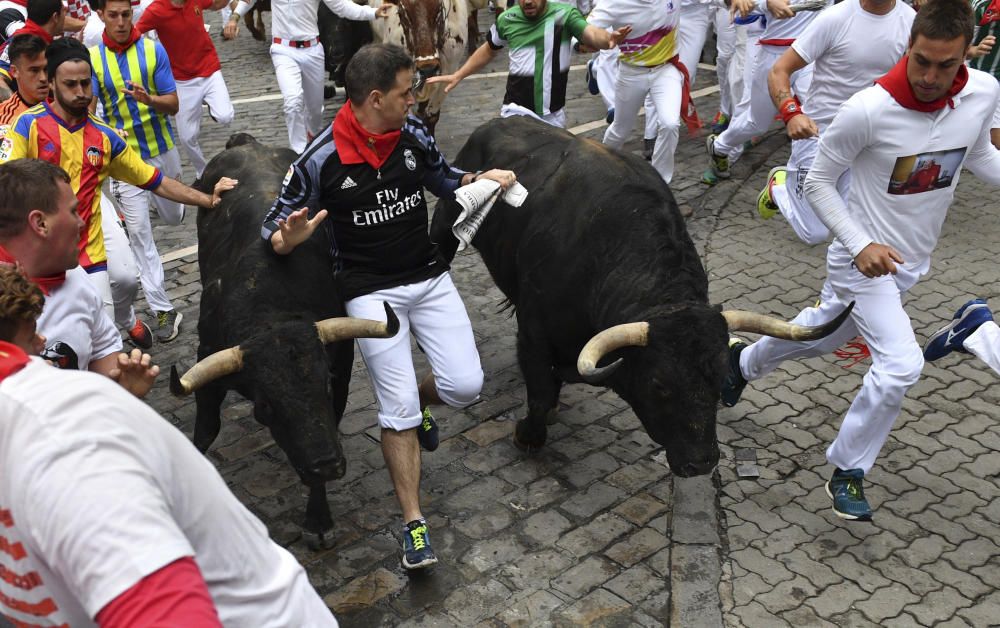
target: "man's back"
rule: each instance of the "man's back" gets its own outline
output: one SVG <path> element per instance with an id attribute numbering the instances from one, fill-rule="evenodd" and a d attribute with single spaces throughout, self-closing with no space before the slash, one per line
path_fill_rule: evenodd
<path id="1" fill-rule="evenodd" d="M 146 9 L 135 26 L 139 32 L 144 33 L 155 29 L 169 56 L 174 76 L 177 80 L 182 81 L 209 76 L 222 68 L 214 45 L 204 27 L 203 11 L 212 6 L 212 0 L 188 0 L 181 6 L 176 6 L 169 0 L 157 0 Z"/>

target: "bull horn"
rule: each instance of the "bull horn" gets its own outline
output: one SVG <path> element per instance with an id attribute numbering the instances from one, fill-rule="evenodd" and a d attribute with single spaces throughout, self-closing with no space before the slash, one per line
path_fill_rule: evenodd
<path id="1" fill-rule="evenodd" d="M 387 302 L 383 302 L 386 315 L 386 322 L 349 317 L 341 317 L 325 319 L 315 323 L 321 341 L 325 344 L 347 339 L 362 338 L 387 338 L 392 337 L 399 331 L 399 321 L 393 310 Z"/>
<path id="2" fill-rule="evenodd" d="M 214 353 L 199 361 L 182 376 L 178 375 L 176 365 L 171 367 L 170 388 L 172 393 L 179 396 L 188 395 L 208 384 L 222 377 L 241 371 L 243 367 L 243 351 L 237 346 Z"/>
<path id="3" fill-rule="evenodd" d="M 612 374 L 623 363 L 621 358 L 604 367 L 596 366 L 601 358 L 612 351 L 626 346 L 644 346 L 648 345 L 649 322 L 635 322 L 617 325 L 602 331 L 591 338 L 580 352 L 577 363 L 577 370 L 584 380 L 595 385 Z"/>
<path id="4" fill-rule="evenodd" d="M 815 326 L 804 326 L 787 322 L 765 315 L 739 310 L 725 310 L 722 314 L 726 321 L 730 332 L 742 331 L 760 334 L 782 339 L 796 341 L 807 341 L 816 340 L 827 336 L 835 331 L 847 319 L 856 304 L 852 301 L 837 317 L 826 323 Z"/>

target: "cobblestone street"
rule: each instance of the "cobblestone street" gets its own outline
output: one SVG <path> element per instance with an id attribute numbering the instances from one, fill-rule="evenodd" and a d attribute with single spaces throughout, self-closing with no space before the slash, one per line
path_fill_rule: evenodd
<path id="1" fill-rule="evenodd" d="M 950 356 L 924 368 L 866 485 L 876 515 L 873 523 L 845 523 L 833 514 L 823 486 L 832 469 L 823 456 L 871 361 L 832 356 L 790 363 L 748 387 L 737 407 L 718 410 L 718 433 L 722 455 L 716 476 L 684 480 L 672 478 L 662 449 L 650 440 L 627 405 L 610 391 L 581 385 L 564 386 L 559 415 L 543 451 L 527 456 L 510 442 L 514 421 L 524 415 L 524 392 L 515 352 L 515 326 L 477 253 L 470 249 L 456 258 L 452 271 L 473 323 L 486 377 L 481 401 L 462 411 L 436 410 L 443 441 L 437 452 L 423 454 L 422 505 L 440 563 L 427 573 L 408 576 L 399 564 L 401 520 L 379 446 L 375 403 L 361 358 L 355 364 L 347 411 L 340 426 L 348 474 L 327 486 L 338 538 L 331 550 L 310 551 L 298 529 L 308 494 L 265 428 L 253 421 L 252 405 L 232 392 L 224 406 L 222 432 L 208 453 L 234 492 L 304 564 L 314 585 L 344 626 L 521 626 L 563 625 L 719 626 L 986 626 L 1000 624 L 1000 388 L 996 374 L 969 356 Z M 709 273 L 712 302 L 789 319 L 816 300 L 823 281 L 825 248 L 802 245 L 781 217 L 763 222 L 754 207 L 770 168 L 787 161 L 789 142 L 776 127 L 734 165 L 733 179 L 710 188 L 698 182 L 707 162 L 702 135 L 681 138 L 672 188 L 678 202 L 694 211 L 687 224 Z M 997 191 L 964 174 L 930 273 L 905 300 L 919 341 L 923 341 L 973 295 L 1000 301 L 1000 217 L 996 210 Z M 215 155 L 234 132 L 249 132 L 264 143 L 287 144 L 281 102 L 266 46 L 242 32 L 236 42 L 222 42 L 218 15 L 208 15 L 238 116 L 228 129 L 204 119 L 202 142 L 206 155 Z M 169 294 L 185 316 L 180 339 L 151 351 L 163 370 L 195 362 L 200 291 L 194 216 L 175 228 L 154 220 L 157 243 L 166 263 Z M 451 159 L 474 128 L 498 114 L 506 77 L 486 75 L 465 80 L 445 102 L 436 140 Z M 603 102 L 585 91 L 582 54 L 573 56 L 567 110 L 570 127 L 600 142 L 605 127 Z M 162 374 L 148 402 L 190 436 L 195 418 L 195 399 L 173 397 Z M 710 121 L 718 105 L 715 72 L 703 65 L 694 88 L 701 119 Z M 736 453 L 755 453 L 760 478 L 738 479 Z M 340 88 L 324 114 L 329 121 L 344 98 Z M 505 54 L 487 70 L 506 71 Z M 626 148 L 640 150 L 640 130 Z"/>

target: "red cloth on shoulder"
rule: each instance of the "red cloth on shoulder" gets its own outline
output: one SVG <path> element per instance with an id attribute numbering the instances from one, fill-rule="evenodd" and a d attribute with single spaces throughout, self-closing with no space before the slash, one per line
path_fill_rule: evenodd
<path id="1" fill-rule="evenodd" d="M 993 0 L 984 12 L 983 16 L 979 22 L 978 26 L 983 26 L 996 21 L 1000 21 L 1000 0 Z"/>
<path id="2" fill-rule="evenodd" d="M 5 341 L 0 341 L 0 381 L 1 381 L 21 370 L 30 360 L 26 353 L 17 346 Z"/>
<path id="3" fill-rule="evenodd" d="M 164 628 L 180 626 L 203 628 L 222 626 L 203 577 L 194 559 L 186 556 L 173 562 L 142 579 L 110 602 L 96 614 L 96 623 L 102 628 Z"/>
<path id="4" fill-rule="evenodd" d="M 903 108 L 924 112 L 932 112 L 941 110 L 946 106 L 954 108 L 952 98 L 962 90 L 968 81 L 969 74 L 968 69 L 964 64 L 960 67 L 951 87 L 945 95 L 935 101 L 927 102 L 919 101 L 916 97 L 907 77 L 906 69 L 909 55 L 904 55 L 900 61 L 885 75 L 874 82 L 885 89 Z"/>
<path id="5" fill-rule="evenodd" d="M 372 167 L 377 169 L 382 166 L 394 150 L 400 139 L 401 131 L 397 130 L 382 134 L 374 134 L 364 129 L 358 121 L 353 111 L 352 104 L 349 100 L 340 110 L 335 118 L 333 125 L 333 132 L 336 149 L 342 163 L 349 164 L 367 163 Z"/>

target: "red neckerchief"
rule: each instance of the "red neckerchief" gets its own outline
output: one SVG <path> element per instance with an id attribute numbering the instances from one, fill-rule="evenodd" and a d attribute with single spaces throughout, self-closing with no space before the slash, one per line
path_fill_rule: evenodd
<path id="1" fill-rule="evenodd" d="M 675 66 L 681 73 L 683 77 L 681 105 L 681 118 L 685 123 L 690 134 L 693 135 L 703 126 L 697 114 L 690 91 L 690 83 L 689 72 L 679 58 L 678 54 L 666 62 Z"/>
<path id="2" fill-rule="evenodd" d="M 15 345 L 5 341 L 0 341 L 0 382 L 16 373 L 29 363 L 30 359 L 24 351 Z"/>
<path id="3" fill-rule="evenodd" d="M 66 273 L 65 271 L 56 275 L 45 277 L 30 277 L 30 280 L 39 286 L 43 293 L 48 296 L 52 290 L 56 289 L 63 285 L 66 279 Z M 18 261 L 2 246 L 0 246 L 0 263 L 16 265 Z"/>
<path id="4" fill-rule="evenodd" d="M 102 34 L 103 42 L 107 48 L 118 54 L 122 54 L 136 42 L 142 36 L 134 25 L 127 41 L 123 44 L 119 44 L 109 37 L 106 30 Z"/>
<path id="5" fill-rule="evenodd" d="M 954 109 L 952 98 L 965 87 L 969 76 L 967 67 L 963 64 L 959 69 L 951 87 L 945 95 L 933 102 L 924 102 L 917 99 L 908 80 L 906 70 L 908 55 L 904 55 L 899 62 L 882 77 L 874 82 L 882 87 L 904 108 L 924 112 L 933 112 L 938 111 L 948 106 Z"/>
<path id="6" fill-rule="evenodd" d="M 21 34 L 31 34 L 41 37 L 47 44 L 51 44 L 54 39 L 53 35 L 51 34 L 39 25 L 30 19 L 27 19 L 24 25 L 14 33 L 10 36 L 12 37 Z"/>
<path id="7" fill-rule="evenodd" d="M 384 164 L 397 145 L 400 139 L 401 131 L 397 130 L 382 134 L 374 134 L 364 129 L 357 120 L 352 108 L 351 102 L 347 102 L 340 110 L 336 116 L 333 125 L 333 133 L 336 149 L 342 163 L 347 164 L 366 163 L 372 167 L 378 169 Z"/>
<path id="8" fill-rule="evenodd" d="M 984 26 L 992 22 L 1000 20 L 1000 0 L 992 0 L 992 1 L 985 11 L 982 18 L 979 23 L 979 26 Z"/>

